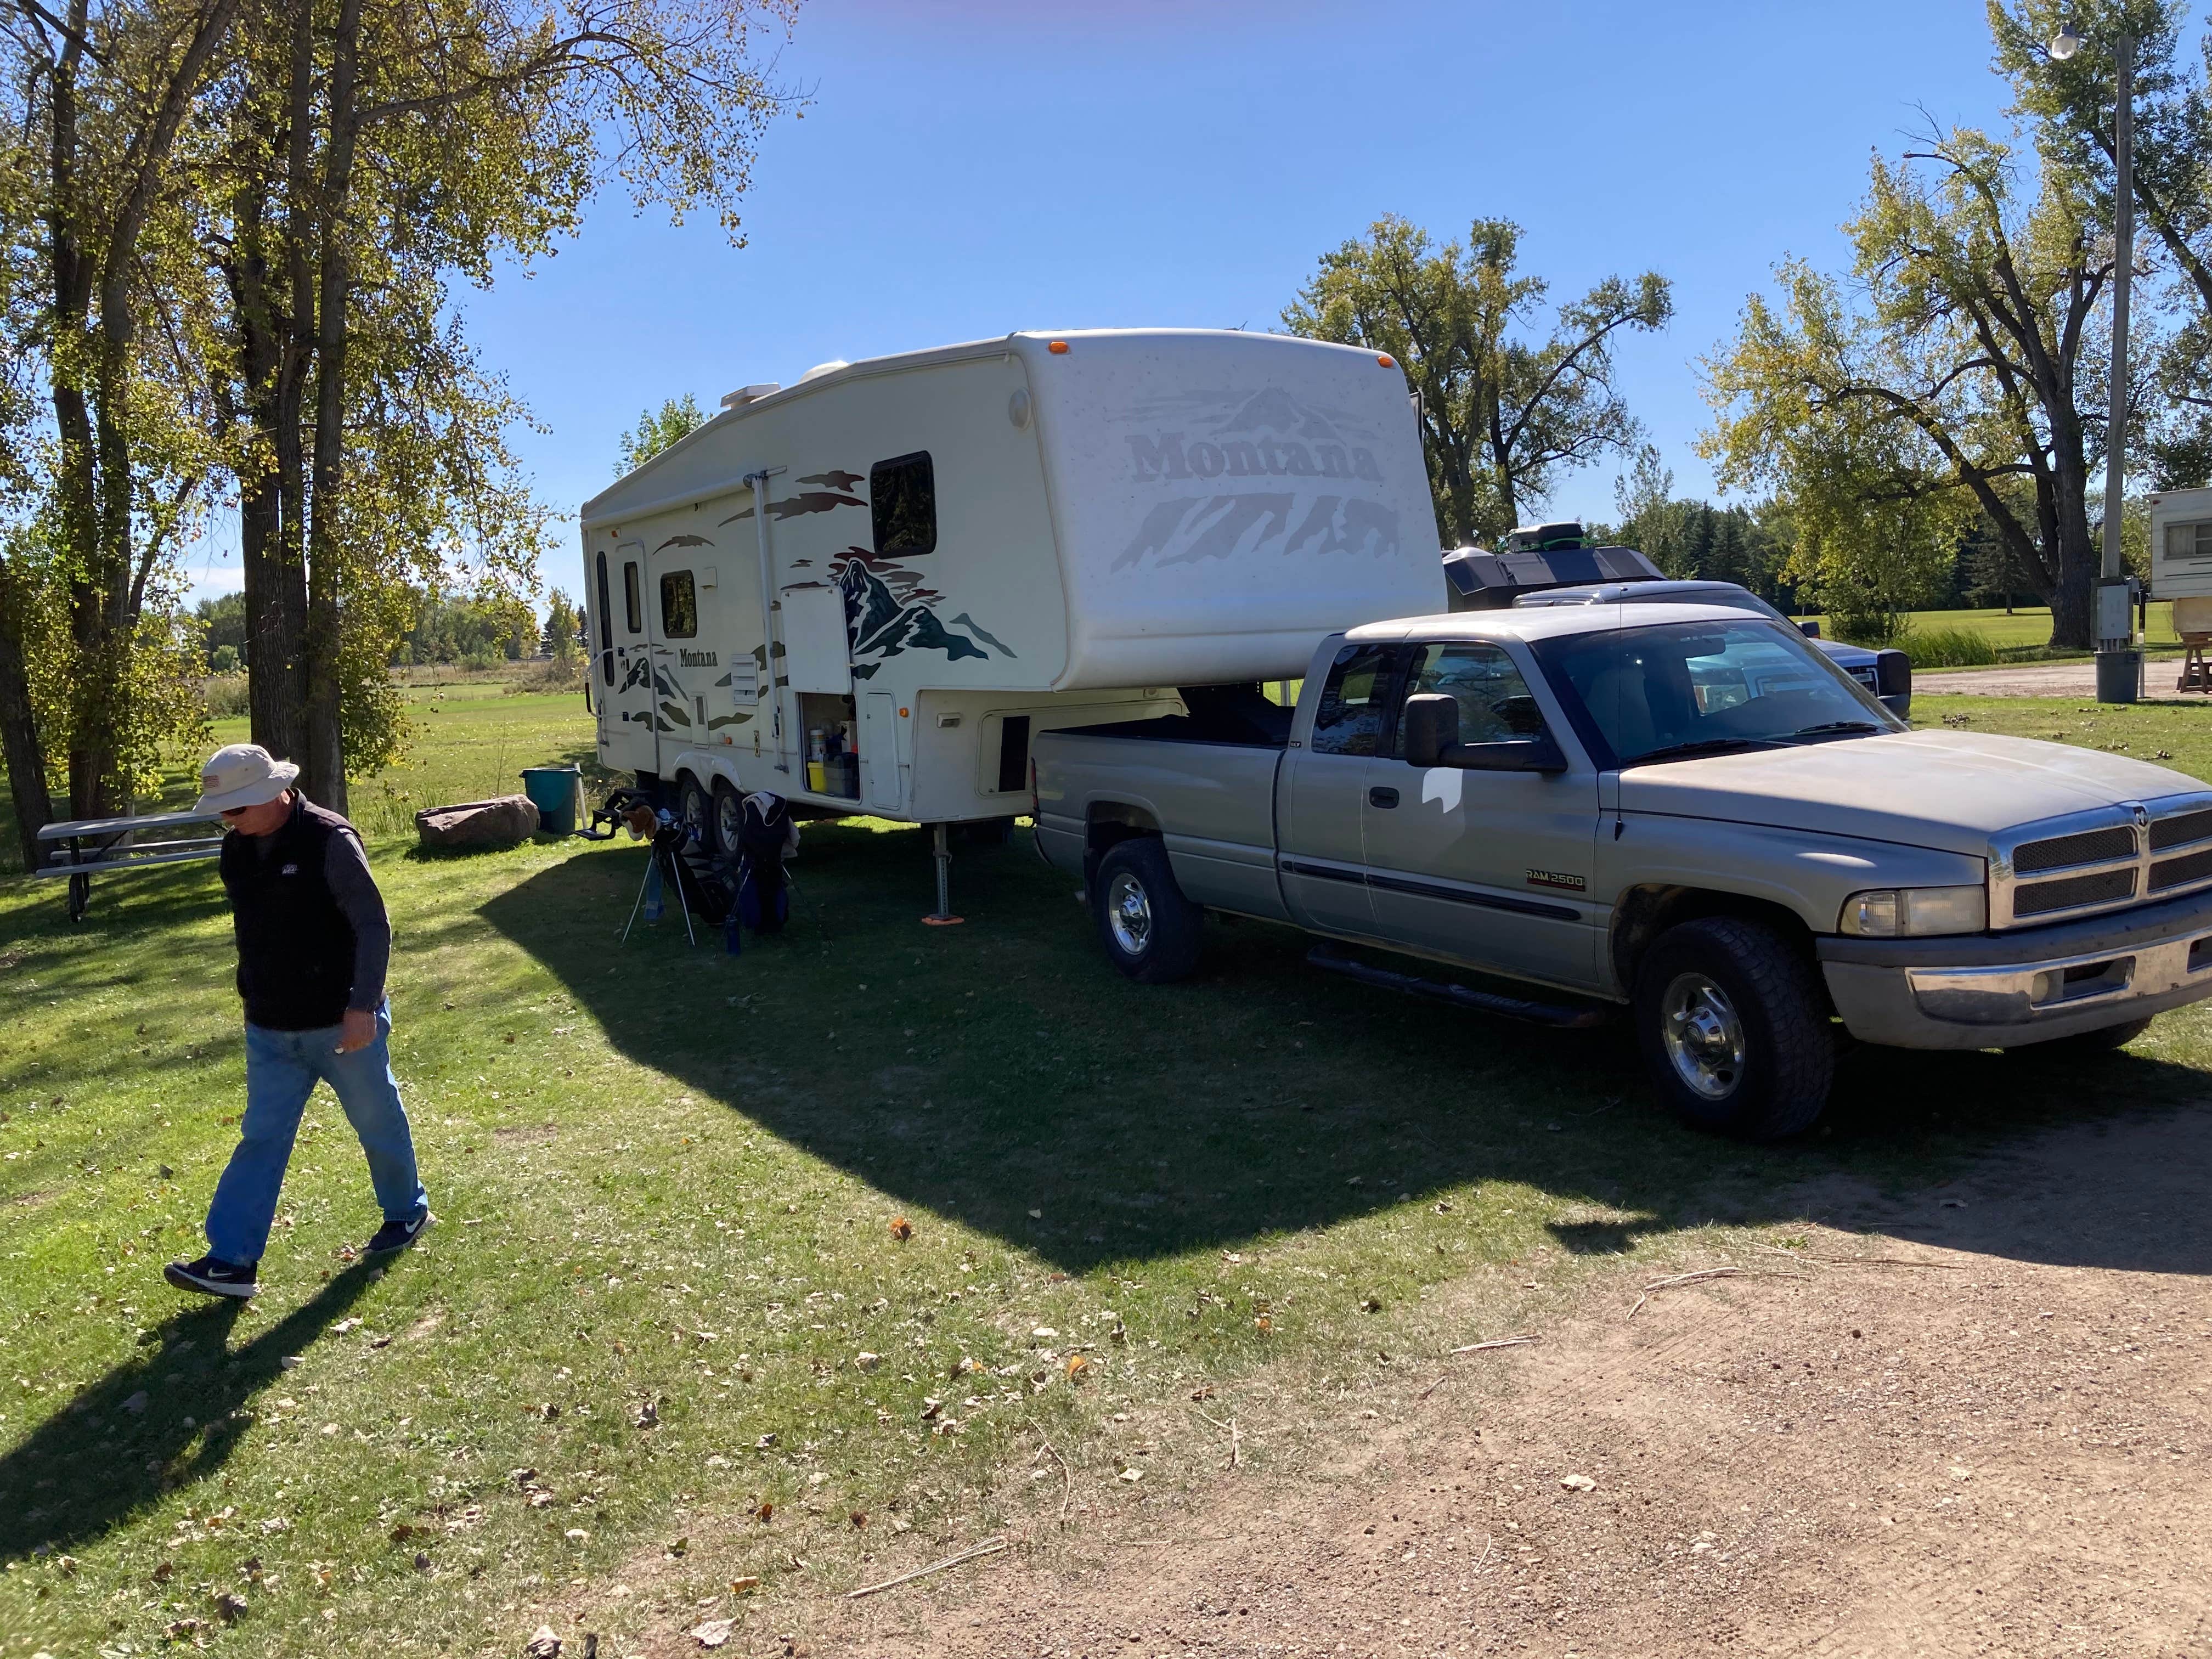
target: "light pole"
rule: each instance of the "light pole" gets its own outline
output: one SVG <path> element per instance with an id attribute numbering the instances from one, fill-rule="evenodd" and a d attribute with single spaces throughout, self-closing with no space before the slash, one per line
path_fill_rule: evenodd
<path id="1" fill-rule="evenodd" d="M 2115 249 L 2110 398 L 2101 574 L 2096 593 L 2096 687 L 2100 703 L 2125 703 L 2136 702 L 2141 672 L 2141 653 L 2133 645 L 2134 591 L 2122 557 L 2125 422 L 2127 415 L 2127 354 L 2132 254 L 2132 90 L 2135 40 L 2123 33 L 2116 38 L 2117 96 L 2115 126 Z M 2085 42 L 2067 25 L 2049 45 L 2050 56 L 2057 62 L 2071 59 Z"/>

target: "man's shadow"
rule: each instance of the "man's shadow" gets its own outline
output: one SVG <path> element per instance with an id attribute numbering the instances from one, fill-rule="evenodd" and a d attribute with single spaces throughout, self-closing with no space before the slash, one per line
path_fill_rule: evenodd
<path id="1" fill-rule="evenodd" d="M 313 1297 L 278 1322 L 234 1348 L 228 1340 L 246 1306 L 232 1300 L 183 1308 L 151 1334 L 135 1355 L 88 1385 L 0 1458 L 0 1559 L 16 1559 L 41 1546 L 58 1552 L 88 1541 L 176 1487 L 199 1481 L 217 1471 L 251 1431 L 253 1417 L 242 1408 L 253 1395 L 283 1374 L 283 1358 L 302 1352 L 365 1291 L 374 1269 L 362 1263 L 336 1275 Z"/>

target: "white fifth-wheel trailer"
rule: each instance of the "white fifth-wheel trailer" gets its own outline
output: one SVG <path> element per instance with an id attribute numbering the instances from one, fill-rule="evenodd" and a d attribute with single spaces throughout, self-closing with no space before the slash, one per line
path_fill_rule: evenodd
<path id="1" fill-rule="evenodd" d="M 1202 330 L 1030 333 L 813 369 L 794 386 L 750 386 L 725 399 L 723 412 L 585 505 L 581 523 L 599 760 L 660 791 L 726 854 L 734 854 L 743 794 L 771 790 L 812 817 L 852 812 L 933 825 L 1010 818 L 1027 807 L 1029 740 L 1037 731 L 1182 713 L 1180 690 L 1297 676 L 1325 634 L 1366 621 L 1444 608 L 1441 556 L 1414 411 L 1401 369 L 1372 351 L 1284 337 Z"/>

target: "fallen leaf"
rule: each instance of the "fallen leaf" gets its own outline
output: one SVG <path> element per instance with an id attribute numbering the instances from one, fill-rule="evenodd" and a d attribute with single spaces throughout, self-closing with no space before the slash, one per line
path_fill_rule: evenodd
<path id="1" fill-rule="evenodd" d="M 941 1411 L 943 1402 L 936 1397 L 925 1397 L 921 1415 L 921 1420 L 927 1421 L 937 1417 Z"/>
<path id="2" fill-rule="evenodd" d="M 569 1542 L 579 1545 L 588 1542 L 590 1535 L 589 1531 L 580 1528 L 569 1528 L 565 1531 L 564 1537 Z"/>
<path id="3" fill-rule="evenodd" d="M 658 1426 L 659 1421 L 658 1402 L 650 1397 L 640 1402 L 633 1414 L 633 1422 L 641 1430 L 648 1430 Z"/>
<path id="4" fill-rule="evenodd" d="M 550 1506 L 556 1499 L 552 1492 L 541 1488 L 529 1492 L 528 1505 L 534 1509 L 541 1509 Z"/>
<path id="5" fill-rule="evenodd" d="M 1370 1297 L 1363 1299 L 1359 1305 L 1362 1311 L 1371 1313 L 1382 1311 L 1382 1304 L 1378 1297 Z"/>
<path id="6" fill-rule="evenodd" d="M 1032 1338 L 1039 1340 L 1054 1340 L 1060 1335 L 1056 1328 L 1046 1326 L 1040 1326 L 1033 1328 Z"/>
<path id="7" fill-rule="evenodd" d="M 854 1364 L 864 1371 L 873 1371 L 880 1363 L 882 1356 L 876 1352 L 863 1351 L 855 1355 Z"/>
<path id="8" fill-rule="evenodd" d="M 1255 1323 L 1256 1330 L 1262 1335 L 1270 1334 L 1273 1329 L 1272 1318 L 1267 1315 L 1260 1315 L 1255 1317 Z"/>
<path id="9" fill-rule="evenodd" d="M 1143 1471 L 1133 1468 L 1122 1470 L 1118 1478 L 1124 1482 L 1133 1483 L 1139 1481 L 1143 1477 Z"/>
<path id="10" fill-rule="evenodd" d="M 1069 1356 L 1066 1363 L 1066 1371 L 1070 1382 L 1075 1381 L 1090 1368 L 1091 1362 L 1080 1354 Z"/>
<path id="11" fill-rule="evenodd" d="M 227 1622 L 234 1621 L 245 1614 L 248 1610 L 248 1604 L 243 1597 L 234 1592 L 216 1592 L 212 1598 L 215 1611 Z"/>
<path id="12" fill-rule="evenodd" d="M 418 1552 L 415 1556 L 413 1565 L 417 1571 L 428 1571 L 433 1565 L 430 1556 L 426 1553 Z"/>
<path id="13" fill-rule="evenodd" d="M 772 1431 L 761 1435 L 755 1443 L 756 1449 L 768 1449 L 777 1444 L 777 1435 Z"/>
<path id="14" fill-rule="evenodd" d="M 758 1587 L 760 1581 L 757 1576 L 744 1576 L 732 1579 L 730 1585 L 731 1594 L 740 1595 L 749 1594 Z"/>
<path id="15" fill-rule="evenodd" d="M 133 1414 L 142 1413 L 147 1409 L 149 1403 L 149 1396 L 146 1391 L 140 1390 L 129 1396 L 122 1404 L 122 1409 Z"/>
<path id="16" fill-rule="evenodd" d="M 865 1511 L 855 1510 L 849 1513 L 848 1519 L 851 1525 L 856 1528 L 863 1528 L 867 1525 L 869 1518 Z"/>
<path id="17" fill-rule="evenodd" d="M 670 1542 L 665 1547 L 668 1556 L 680 1558 L 688 1552 L 689 1545 L 688 1536 L 682 1536 Z"/>
<path id="18" fill-rule="evenodd" d="M 966 1375 L 984 1373 L 987 1368 L 971 1357 L 963 1357 L 951 1367 L 951 1374 L 954 1381 Z"/>
<path id="19" fill-rule="evenodd" d="M 765 1524 L 772 1521 L 775 1508 L 772 1502 L 763 1501 L 753 1511 L 754 1519 Z"/>
<path id="20" fill-rule="evenodd" d="M 1578 1492 L 1589 1492 L 1595 1490 L 1597 1484 L 1595 1480 L 1585 1475 L 1571 1474 L 1561 1477 L 1558 1484 L 1565 1489 Z"/>
<path id="21" fill-rule="evenodd" d="M 174 1571 L 173 1565 L 167 1561 L 163 1561 L 154 1569 L 151 1576 L 156 1583 L 167 1583 L 173 1575 Z"/>
<path id="22" fill-rule="evenodd" d="M 908 1220 L 902 1216 L 890 1222 L 889 1231 L 894 1240 L 902 1243 L 911 1238 L 915 1230 Z"/>
<path id="23" fill-rule="evenodd" d="M 1031 1208 L 1027 1211 L 1028 1217 L 1034 1219 L 1042 1219 L 1042 1208 Z"/>
<path id="24" fill-rule="evenodd" d="M 389 1534 L 392 1542 L 403 1542 L 412 1537 L 416 1529 L 410 1523 L 400 1522 L 393 1527 Z"/>
<path id="25" fill-rule="evenodd" d="M 705 1622 L 693 1628 L 690 1633 L 702 1648 L 715 1649 L 722 1647 L 728 1640 L 736 1621 L 732 1619 L 722 1619 Z"/>
<path id="26" fill-rule="evenodd" d="M 526 1489 L 537 1483 L 539 1473 L 533 1468 L 516 1468 L 510 1472 L 510 1480 L 520 1488 Z"/>
<path id="27" fill-rule="evenodd" d="M 541 1625 L 525 1645 L 524 1651 L 528 1659 L 558 1659 L 562 1650 L 562 1640 L 550 1626 Z"/>
<path id="28" fill-rule="evenodd" d="M 344 1334 L 362 1325 L 364 1322 L 362 1318 L 356 1316 L 352 1316 L 337 1321 L 330 1328 L 333 1334 Z"/>
<path id="29" fill-rule="evenodd" d="M 280 1357 L 280 1369 L 287 1370 L 297 1368 L 302 1362 L 301 1357 L 295 1355 Z"/>

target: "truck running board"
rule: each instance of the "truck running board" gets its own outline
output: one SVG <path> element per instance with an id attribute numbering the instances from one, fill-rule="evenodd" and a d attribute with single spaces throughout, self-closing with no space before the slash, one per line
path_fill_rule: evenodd
<path id="1" fill-rule="evenodd" d="M 1424 978 L 1364 963 L 1323 945 L 1311 949 L 1306 961 L 1311 966 L 1366 983 L 1516 1020 L 1565 1029 L 1583 1029 L 1604 1024 L 1613 1012 L 1607 1006 L 1550 1004 Z"/>

